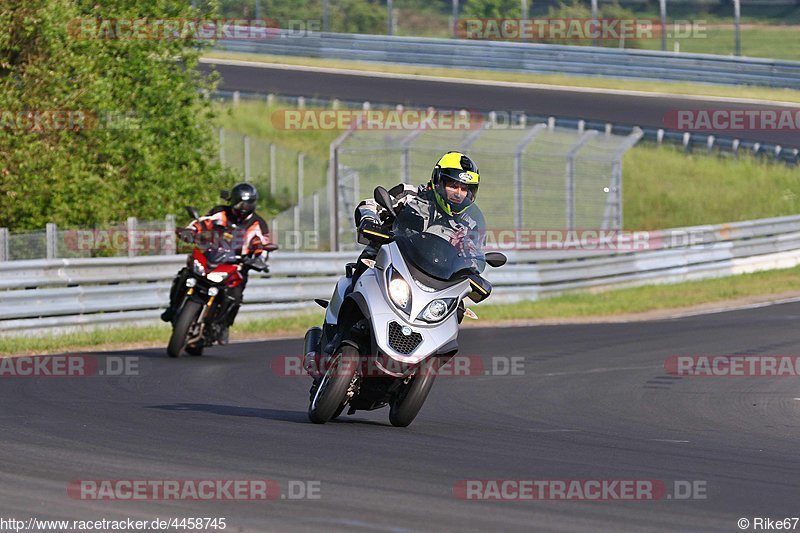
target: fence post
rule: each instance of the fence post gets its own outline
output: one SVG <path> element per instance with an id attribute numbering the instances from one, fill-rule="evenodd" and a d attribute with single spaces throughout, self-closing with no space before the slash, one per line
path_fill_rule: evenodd
<path id="1" fill-rule="evenodd" d="M 136 217 L 129 217 L 127 220 L 127 231 L 128 253 L 128 257 L 136 257 L 135 233 L 136 234 L 137 221 Z"/>
<path id="2" fill-rule="evenodd" d="M 250 182 L 250 136 L 245 135 L 243 139 L 244 161 L 244 176 L 246 182 Z"/>
<path id="3" fill-rule="evenodd" d="M 293 250 L 296 251 L 300 248 L 299 238 L 300 216 L 300 210 L 298 205 L 293 206 L 293 223 L 295 235 L 293 241 Z"/>
<path id="4" fill-rule="evenodd" d="M 165 237 L 163 249 L 163 255 L 173 255 L 177 253 L 176 232 L 175 234 L 176 226 L 176 218 L 174 214 L 167 214 L 165 220 Z"/>
<path id="5" fill-rule="evenodd" d="M 272 222 L 270 230 L 272 240 L 275 244 L 279 244 L 278 225 L 278 223 L 277 218 L 273 218 L 271 222 Z"/>
<path id="6" fill-rule="evenodd" d="M 275 199 L 276 193 L 276 145 L 272 142 L 269 147 L 270 151 L 270 196 Z"/>
<path id="7" fill-rule="evenodd" d="M 297 168 L 297 204 L 299 208 L 302 208 L 303 202 L 304 176 L 304 161 L 305 155 L 302 151 L 298 153 Z"/>
<path id="8" fill-rule="evenodd" d="M 9 233 L 7 228 L 0 228 L 0 262 L 6 261 L 10 260 L 9 255 Z"/>
<path id="9" fill-rule="evenodd" d="M 548 127 L 543 124 L 538 124 L 531 129 L 522 139 L 517 146 L 515 154 L 514 165 L 514 188 L 515 192 L 514 219 L 515 229 L 522 229 L 524 221 L 524 202 L 523 171 L 523 165 L 522 156 L 527 145 L 543 130 Z"/>
<path id="10" fill-rule="evenodd" d="M 219 155 L 220 165 L 223 166 L 225 165 L 225 131 L 223 127 L 219 127 Z"/>
<path id="11" fill-rule="evenodd" d="M 575 215 L 575 203 L 574 162 L 578 152 L 591 138 L 598 133 L 596 130 L 591 130 L 584 133 L 578 141 L 567 154 L 566 179 L 565 188 L 566 210 L 566 229 L 574 229 Z"/>
<path id="12" fill-rule="evenodd" d="M 46 223 L 46 259 L 55 259 L 57 256 L 57 227 L 55 223 Z"/>
<path id="13" fill-rule="evenodd" d="M 319 201 L 319 194 L 315 191 L 312 196 L 312 224 L 314 235 L 315 242 L 317 243 L 317 248 L 319 247 L 320 237 L 320 224 Z"/>

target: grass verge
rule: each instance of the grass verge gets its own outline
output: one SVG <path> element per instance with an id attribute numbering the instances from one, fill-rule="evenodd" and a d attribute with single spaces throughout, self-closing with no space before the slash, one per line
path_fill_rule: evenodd
<path id="1" fill-rule="evenodd" d="M 474 306 L 481 320 L 468 323 L 475 326 L 488 326 L 514 320 L 558 319 L 567 321 L 589 317 L 602 318 L 632 318 L 636 314 L 662 310 L 686 310 L 700 305 L 742 303 L 749 297 L 783 297 L 791 293 L 800 294 L 800 267 L 741 275 L 715 279 L 687 282 L 669 285 L 656 285 L 612 290 L 594 293 L 586 292 L 568 294 L 536 301 L 528 301 L 505 305 L 486 304 Z M 41 336 L 34 338 L 0 338 L 0 355 L 109 350 L 133 346 L 140 348 L 166 346 L 170 329 L 163 325 L 157 327 L 127 328 L 72 334 L 55 337 Z M 238 324 L 232 330 L 232 340 L 286 336 L 302 336 L 308 327 L 319 324 L 322 319 L 322 312 L 306 312 L 290 316 L 252 320 Z"/>
<path id="2" fill-rule="evenodd" d="M 624 228 L 648 230 L 708 224 L 714 224 L 796 214 L 800 212 L 800 182 L 797 168 L 744 155 L 737 159 L 699 152 L 687 154 L 677 147 L 666 145 L 641 144 L 626 152 L 623 159 L 623 184 Z"/>
<path id="3" fill-rule="evenodd" d="M 609 89 L 688 95 L 724 97 L 800 103 L 800 91 L 788 89 L 777 89 L 758 87 L 746 87 L 658 81 L 644 81 L 609 78 L 560 75 L 460 69 L 441 67 L 437 68 L 338 60 L 237 53 L 215 51 L 206 53 L 205 57 L 209 58 L 243 60 L 265 63 L 346 69 L 364 71 L 419 75 L 479 80 L 502 81 L 588 88 Z"/>

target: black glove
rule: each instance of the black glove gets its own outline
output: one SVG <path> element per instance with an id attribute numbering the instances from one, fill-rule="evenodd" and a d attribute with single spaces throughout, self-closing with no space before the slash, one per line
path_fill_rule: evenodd
<path id="1" fill-rule="evenodd" d="M 267 258 L 267 253 L 260 253 L 256 255 L 249 255 L 244 258 L 242 262 L 244 264 L 252 269 L 259 271 L 268 272 L 268 267 L 266 262 Z"/>
<path id="2" fill-rule="evenodd" d="M 361 218 L 358 227 L 358 242 L 361 244 L 369 244 L 373 242 L 382 242 L 388 240 L 389 237 L 387 233 L 383 228 L 379 220 L 372 216 L 367 215 Z"/>
<path id="3" fill-rule="evenodd" d="M 196 234 L 196 231 L 186 228 L 182 228 L 175 231 L 177 237 L 181 240 L 188 243 L 194 243 Z"/>

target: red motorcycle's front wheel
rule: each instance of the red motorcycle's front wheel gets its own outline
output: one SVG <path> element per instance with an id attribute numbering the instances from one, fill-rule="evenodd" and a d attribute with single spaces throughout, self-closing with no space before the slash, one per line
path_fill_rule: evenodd
<path id="1" fill-rule="evenodd" d="M 203 307 L 201 303 L 190 300 L 184 304 L 174 322 L 173 330 L 168 344 L 167 351 L 170 357 L 176 358 L 181 356 L 187 346 L 187 336 L 190 329 L 197 319 Z"/>

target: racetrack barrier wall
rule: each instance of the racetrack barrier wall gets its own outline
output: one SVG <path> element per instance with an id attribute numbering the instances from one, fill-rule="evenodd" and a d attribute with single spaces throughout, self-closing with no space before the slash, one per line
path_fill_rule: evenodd
<path id="1" fill-rule="evenodd" d="M 219 40 L 216 49 L 234 52 L 376 62 L 425 66 L 576 75 L 758 86 L 800 89 L 800 62 L 794 61 L 611 48 L 511 42 L 315 32 L 298 33 L 282 30 L 263 40 Z"/>
<path id="2" fill-rule="evenodd" d="M 800 215 L 725 224 L 672 229 L 648 233 L 651 241 L 659 244 L 651 249 L 635 252 L 562 249 L 499 250 L 507 254 L 509 263 L 500 269 L 487 268 L 485 275 L 494 284 L 494 293 L 488 301 L 494 303 L 536 299 L 582 289 L 602 289 L 703 279 L 800 265 Z M 36 335 L 113 326 L 156 324 L 161 310 L 167 306 L 171 278 L 185 263 L 185 255 L 9 261 L 0 263 L 0 335 Z M 247 319 L 316 308 L 313 298 L 328 298 L 346 263 L 355 260 L 357 253 L 279 252 L 272 254 L 268 276 L 252 272 L 240 314 Z"/>

